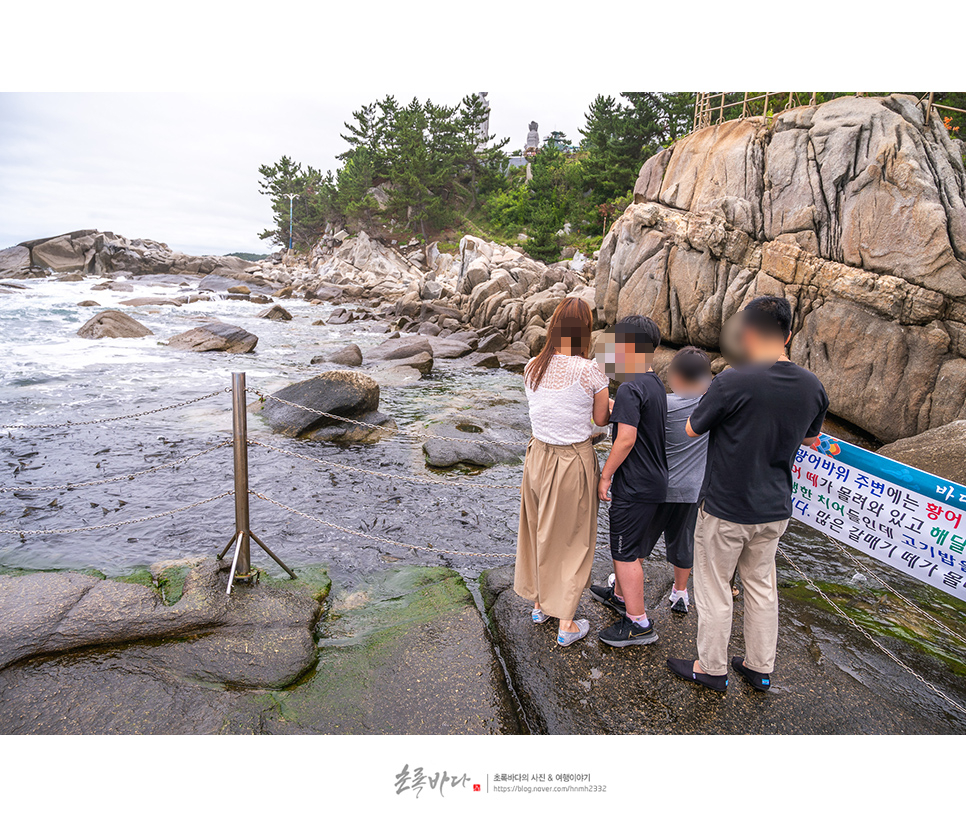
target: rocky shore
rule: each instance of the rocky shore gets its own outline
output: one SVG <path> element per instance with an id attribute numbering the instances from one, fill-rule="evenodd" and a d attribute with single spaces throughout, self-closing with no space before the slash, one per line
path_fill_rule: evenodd
<path id="1" fill-rule="evenodd" d="M 887 455 L 963 483 L 966 454 L 966 176 L 958 146 L 904 97 L 833 102 L 697 131 L 643 163 L 633 203 L 607 233 L 597 260 L 541 264 L 514 248 L 465 235 L 457 252 L 441 253 L 438 245 L 331 229 L 307 255 L 248 260 L 180 254 L 157 242 L 87 229 L 31 241 L 0 252 L 0 295 L 28 296 L 37 283 L 62 282 L 83 288 L 83 315 L 70 328 L 88 344 L 142 344 L 161 363 L 196 354 L 233 363 L 291 343 L 293 329 L 339 334 L 287 366 L 251 409 L 261 428 L 307 449 L 387 448 L 399 436 L 414 440 L 410 479 L 519 465 L 530 430 L 520 392 L 467 399 L 416 419 L 385 406 L 387 392 L 429 389 L 448 376 L 491 370 L 518 374 L 545 342 L 547 321 L 562 297 L 579 296 L 592 306 L 597 330 L 632 312 L 652 315 L 668 338 L 655 361 L 660 373 L 677 348 L 692 342 L 711 351 L 715 373 L 728 366 L 720 346 L 723 323 L 756 293 L 783 294 L 795 309 L 792 358 L 817 372 L 830 392 L 837 433 L 854 431 Z M 672 619 L 663 603 L 671 577 L 660 560 L 648 566 L 648 603 L 658 614 L 659 650 L 614 652 L 589 639 L 571 651 L 557 649 L 550 629 L 535 629 L 510 587 L 509 568 L 453 570 L 440 564 L 381 566 L 332 591 L 323 563 L 302 565 L 297 583 L 270 578 L 225 596 L 226 566 L 210 559 L 168 560 L 113 579 L 90 572 L 0 571 L 0 732 L 512 733 L 521 731 L 579 733 L 960 733 L 966 724 L 912 676 L 892 665 L 793 575 L 783 581 L 780 682 L 765 699 L 734 682 L 726 700 L 675 683 L 663 669 L 667 654 L 691 654 L 696 618 Z M 966 699 L 962 646 L 950 646 L 918 613 L 849 569 L 833 566 L 822 587 L 891 648 L 917 647 L 917 673 Z M 446 533 L 512 528 L 482 506 L 464 509 Z M 241 320 L 195 312 L 217 298 L 248 312 Z M 921 603 L 961 630 L 963 611 L 933 597 Z M 609 619 L 586 598 L 580 611 L 596 630 Z M 406 495 L 388 491 L 379 513 L 397 513 Z M 436 500 L 417 505 L 432 536 Z M 157 321 L 177 310 L 177 328 Z M 25 504 L 24 517 L 43 509 Z"/>

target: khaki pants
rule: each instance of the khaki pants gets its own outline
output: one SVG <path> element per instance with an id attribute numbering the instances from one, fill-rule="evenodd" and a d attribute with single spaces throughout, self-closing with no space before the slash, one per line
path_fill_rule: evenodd
<path id="1" fill-rule="evenodd" d="M 569 620 L 573 618 L 583 590 L 589 586 L 596 545 L 597 529 L 599 468 L 596 453 L 590 440 L 569 446 L 554 446 L 533 438 L 529 442 L 524 466 L 514 588 L 518 595 L 532 601 L 539 599 L 543 611 L 549 616 Z"/>
<path id="2" fill-rule="evenodd" d="M 708 675 L 725 675 L 728 671 L 728 651 L 733 619 L 733 599 L 731 581 L 737 567 L 744 589 L 744 612 L 745 666 L 757 672 L 769 674 L 774 670 L 778 630 L 778 599 L 775 558 L 779 540 L 790 520 L 748 525 L 723 520 L 706 513 L 703 508 L 699 511 L 695 535 L 694 586 L 698 620 L 697 648 L 701 667 Z"/>

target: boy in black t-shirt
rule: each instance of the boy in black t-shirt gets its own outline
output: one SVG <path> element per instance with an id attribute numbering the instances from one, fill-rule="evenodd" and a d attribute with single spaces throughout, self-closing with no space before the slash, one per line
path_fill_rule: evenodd
<path id="1" fill-rule="evenodd" d="M 816 376 L 788 360 L 785 350 L 790 337 L 791 309 L 786 298 L 765 296 L 754 299 L 741 313 L 741 343 L 748 362 L 718 375 L 686 424 L 691 438 L 710 432 L 709 452 L 695 534 L 694 584 L 698 618 L 698 660 L 668 659 L 669 667 L 676 675 L 723 693 L 728 683 L 727 651 L 732 627 L 733 605 L 730 581 L 738 569 L 745 589 L 744 636 L 746 655 L 733 657 L 730 666 L 760 692 L 769 690 L 775 660 L 778 632 L 778 595 L 775 560 L 779 540 L 791 517 L 792 463 L 800 444 L 811 445 L 819 435 L 830 400 Z"/>
<path id="2" fill-rule="evenodd" d="M 660 332 L 654 321 L 644 316 L 631 316 L 621 320 L 615 327 L 617 363 L 627 378 L 617 390 L 612 410 L 613 446 L 602 471 L 599 486 L 599 498 L 610 503 L 610 544 L 616 579 L 614 589 L 594 587 L 591 594 L 621 615 L 621 619 L 599 633 L 600 641 L 612 646 L 646 645 L 657 640 L 657 634 L 647 616 L 644 600 L 643 571 L 639 560 L 642 540 L 667 494 L 668 474 L 665 440 L 667 401 L 664 385 L 652 369 L 653 355 L 660 342 Z"/>

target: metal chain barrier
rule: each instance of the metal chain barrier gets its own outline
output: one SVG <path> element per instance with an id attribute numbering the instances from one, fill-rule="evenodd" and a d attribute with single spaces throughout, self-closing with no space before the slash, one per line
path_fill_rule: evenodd
<path id="1" fill-rule="evenodd" d="M 226 388 L 199 397 L 150 410 L 111 417 L 84 421 L 70 421 L 62 423 L 42 424 L 12 424 L 0 425 L 0 430 L 45 429 L 75 427 L 107 423 L 131 419 L 136 419 L 174 409 L 185 407 L 224 394 L 232 389 Z"/>
<path id="2" fill-rule="evenodd" d="M 234 494 L 233 489 L 208 498 L 184 506 L 143 517 L 102 524 L 71 528 L 34 530 L 0 529 L 0 534 L 4 534 L 24 536 L 31 536 L 65 534 L 110 529 L 123 526 L 140 523 L 172 515 L 202 506 Z"/>
<path id="3" fill-rule="evenodd" d="M 0 493 L 41 492 L 72 490 L 77 488 L 100 485 L 133 479 L 140 476 L 169 468 L 174 468 L 219 449 L 231 445 L 231 441 L 224 441 L 215 445 L 196 453 L 177 460 L 155 466 L 144 470 L 91 481 L 48 486 L 20 486 L 0 487 Z"/>
<path id="4" fill-rule="evenodd" d="M 369 423 L 312 408 L 307 406 L 291 402 L 270 394 L 265 393 L 253 388 L 249 387 L 248 391 L 263 400 L 270 400 L 324 417 L 348 423 L 369 429 L 386 431 L 424 440 L 436 439 L 473 444 L 485 444 L 501 446 L 515 446 L 525 444 L 526 440 L 503 441 L 481 438 L 475 439 L 471 438 L 449 437 L 418 431 L 411 429 L 392 428 Z"/>
<path id="5" fill-rule="evenodd" d="M 851 560 L 856 567 L 870 575 L 890 592 L 907 605 L 952 637 L 966 645 L 966 638 L 937 619 L 901 593 L 870 568 L 861 562 L 839 542 L 826 534 L 841 553 Z"/>
<path id="6" fill-rule="evenodd" d="M 457 482 L 448 482 L 434 479 L 403 475 L 395 473 L 359 468 L 309 456 L 270 445 L 260 441 L 248 440 L 249 446 L 257 446 L 291 457 L 340 469 L 346 471 L 404 481 L 446 487 L 456 486 L 460 487 L 469 486 L 480 489 L 490 489 L 519 491 L 520 487 L 511 485 L 471 484 L 465 481 Z"/>
<path id="7" fill-rule="evenodd" d="M 254 490 L 249 490 L 250 494 L 264 501 L 296 515 L 338 531 L 361 538 L 401 548 L 447 555 L 483 558 L 516 558 L 515 554 L 484 553 L 452 550 L 420 545 L 409 544 L 347 528 L 311 515 L 288 506 Z"/>
<path id="8" fill-rule="evenodd" d="M 955 709 L 966 715 L 966 708 L 948 696 L 910 667 L 894 653 L 873 637 L 869 631 L 848 614 L 816 585 L 788 555 L 780 545 L 777 550 L 789 564 L 802 578 L 811 590 L 815 591 L 828 605 L 862 634 L 876 647 L 889 657 L 898 665 Z"/>

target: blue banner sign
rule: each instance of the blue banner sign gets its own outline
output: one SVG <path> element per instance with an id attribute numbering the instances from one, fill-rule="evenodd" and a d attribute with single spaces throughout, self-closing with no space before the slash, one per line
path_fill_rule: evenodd
<path id="1" fill-rule="evenodd" d="M 966 601 L 966 520 L 966 487 L 823 434 L 813 447 L 800 447 L 793 468 L 793 517 L 906 574 Z"/>

